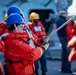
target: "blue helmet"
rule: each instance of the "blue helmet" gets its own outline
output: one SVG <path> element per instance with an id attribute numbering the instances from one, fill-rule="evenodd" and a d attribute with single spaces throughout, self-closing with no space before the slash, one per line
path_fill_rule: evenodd
<path id="1" fill-rule="evenodd" d="M 10 15 L 9 15 L 6 21 L 7 28 L 8 27 L 9 27 L 13 24 L 24 24 L 24 20 L 23 19 L 19 14 L 15 13 L 14 13 Z"/>
<path id="2" fill-rule="evenodd" d="M 15 6 L 12 6 L 8 9 L 7 14 L 8 16 L 13 13 L 22 14 L 23 16 L 23 13 L 21 9 L 19 7 Z"/>

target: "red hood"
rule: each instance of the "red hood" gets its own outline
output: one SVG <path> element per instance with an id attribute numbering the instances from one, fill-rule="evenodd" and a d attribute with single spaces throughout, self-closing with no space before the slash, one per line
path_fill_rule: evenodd
<path id="1" fill-rule="evenodd" d="M 5 40 L 11 39 L 15 39 L 22 38 L 26 40 L 28 40 L 28 36 L 29 37 L 27 33 L 19 33 L 9 32 L 7 36 L 4 37 Z"/>

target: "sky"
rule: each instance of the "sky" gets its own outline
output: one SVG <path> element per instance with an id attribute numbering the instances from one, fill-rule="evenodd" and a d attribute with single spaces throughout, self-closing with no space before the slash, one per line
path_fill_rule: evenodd
<path id="1" fill-rule="evenodd" d="M 72 4 L 68 9 L 68 13 L 72 15 L 76 14 L 76 0 L 73 0 Z"/>

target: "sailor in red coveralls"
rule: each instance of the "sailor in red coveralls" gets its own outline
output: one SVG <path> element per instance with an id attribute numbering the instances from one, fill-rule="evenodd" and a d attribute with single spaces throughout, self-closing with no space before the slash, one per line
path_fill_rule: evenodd
<path id="1" fill-rule="evenodd" d="M 2 34 L 7 32 L 6 20 L 8 16 L 6 14 L 4 17 L 4 21 L 0 23 L 0 56 L 3 57 L 4 56 L 4 52 L 5 46 L 4 48 L 5 45 L 3 41 L 2 42 L 2 37 L 6 35 L 5 33 L 4 35 Z M 1 62 L 3 60 L 0 60 L 0 75 L 4 75 L 5 74 L 4 71 L 3 66 L 4 68 L 4 64 L 5 63 Z"/>
<path id="2" fill-rule="evenodd" d="M 35 71 L 34 73 L 34 61 L 35 61 L 40 58 L 44 51 L 44 49 L 48 48 L 48 43 L 42 46 L 43 47 L 38 47 L 32 48 L 29 44 L 29 40 L 28 42 L 29 37 L 26 31 L 26 34 L 23 29 L 24 27 L 24 22 L 22 18 L 19 14 L 15 13 L 14 13 L 10 15 L 9 15 L 7 19 L 6 23 L 8 30 L 8 35 L 4 37 L 5 41 L 4 39 L 5 45 L 5 51 L 4 53 L 6 65 L 7 69 L 8 75 L 34 75 Z"/>
<path id="3" fill-rule="evenodd" d="M 28 26 L 35 35 L 37 35 L 37 37 L 41 39 L 45 37 L 46 35 L 45 29 L 42 23 L 40 22 L 42 21 L 39 21 L 40 18 L 38 14 L 34 12 L 33 11 L 30 15 L 30 21 L 32 21 L 28 23 Z M 39 60 L 40 60 L 40 61 L 42 73 L 42 75 L 45 75 L 47 71 L 46 60 L 45 52 Z M 38 60 L 35 62 L 35 69 L 36 75 L 39 75 L 38 70 L 39 67 Z M 41 46 L 40 43 L 39 45 Z M 42 40 L 41 42 L 43 42 Z"/>

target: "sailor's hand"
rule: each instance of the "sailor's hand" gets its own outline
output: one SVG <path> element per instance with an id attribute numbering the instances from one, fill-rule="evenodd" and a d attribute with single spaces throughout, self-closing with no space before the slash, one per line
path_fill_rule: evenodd
<path id="1" fill-rule="evenodd" d="M 48 36 L 43 36 L 42 39 L 44 42 L 48 42 L 49 39 Z"/>

